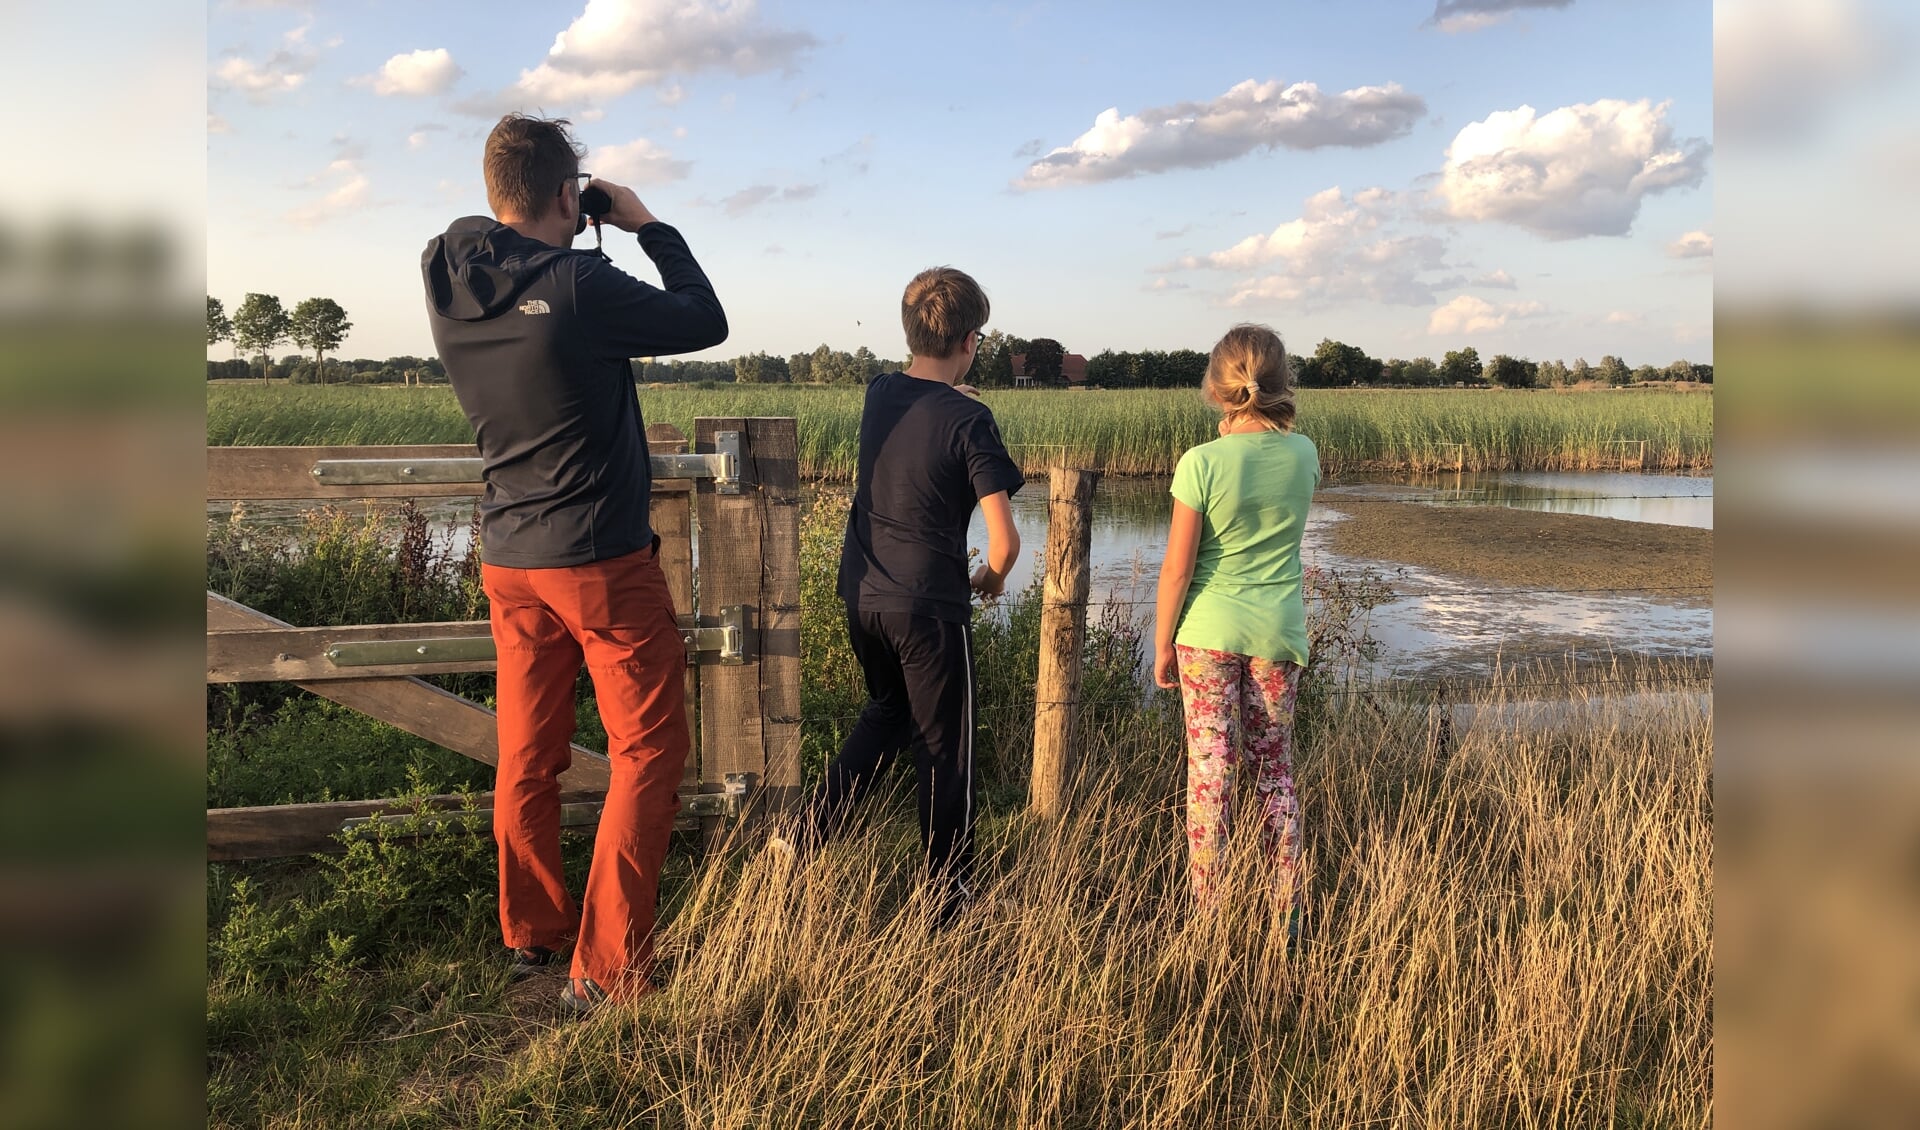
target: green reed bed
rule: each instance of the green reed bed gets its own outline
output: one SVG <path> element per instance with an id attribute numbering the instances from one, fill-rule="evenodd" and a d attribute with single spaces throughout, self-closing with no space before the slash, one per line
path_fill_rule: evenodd
<path id="1" fill-rule="evenodd" d="M 1316 441 L 1329 473 L 1357 470 L 1632 470 L 1692 472 L 1712 469 L 1712 394 L 1638 389 L 1565 393 L 1486 390 L 1314 390 L 1299 393 L 1299 428 Z M 1196 393 L 1183 390 L 1067 391 L 1000 391 L 986 393 L 1011 451 L 1031 471 L 1062 460 L 1120 475 L 1170 474 L 1182 451 L 1213 437 L 1216 417 Z M 472 434 L 449 388 L 320 387 L 209 386 L 208 443 L 219 445 L 465 443 Z M 734 386 L 644 389 L 640 396 L 647 421 L 672 423 L 691 434 L 696 416 L 791 416 L 797 418 L 803 474 L 845 480 L 853 475 L 861 397 L 859 388 Z"/>

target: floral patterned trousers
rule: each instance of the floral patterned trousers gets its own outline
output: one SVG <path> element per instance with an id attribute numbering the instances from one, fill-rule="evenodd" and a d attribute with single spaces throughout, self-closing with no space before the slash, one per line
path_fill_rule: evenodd
<path id="1" fill-rule="evenodd" d="M 1294 884 L 1299 854 L 1299 822 L 1291 756 L 1295 703 L 1302 668 L 1295 664 L 1176 644 L 1176 651 L 1188 739 L 1187 824 L 1191 882 L 1196 901 L 1203 909 L 1218 906 L 1224 852 L 1230 831 L 1236 778 L 1242 756 L 1252 763 L 1263 851 L 1272 868 L 1273 893 L 1290 909 L 1290 926 L 1297 927 L 1299 896 Z M 1236 750 L 1235 728 L 1241 748 Z"/>

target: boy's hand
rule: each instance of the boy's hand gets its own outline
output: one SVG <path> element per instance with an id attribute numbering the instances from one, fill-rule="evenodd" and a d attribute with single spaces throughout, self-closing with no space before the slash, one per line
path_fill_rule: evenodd
<path id="1" fill-rule="evenodd" d="M 976 387 L 962 383 L 953 385 L 955 390 L 975 399 L 979 399 L 979 391 Z"/>
<path id="2" fill-rule="evenodd" d="M 1175 649 L 1171 644 L 1163 645 L 1156 644 L 1154 668 L 1154 677 L 1156 686 L 1167 689 L 1174 689 L 1179 686 L 1177 656 Z"/>
<path id="3" fill-rule="evenodd" d="M 982 564 L 975 572 L 970 581 L 970 587 L 977 594 L 986 599 L 992 599 L 1001 596 L 1004 589 L 1005 577 L 994 572 L 990 566 Z"/>

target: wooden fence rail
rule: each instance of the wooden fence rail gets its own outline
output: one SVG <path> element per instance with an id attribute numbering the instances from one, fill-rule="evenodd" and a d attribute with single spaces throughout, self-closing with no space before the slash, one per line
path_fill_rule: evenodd
<path id="1" fill-rule="evenodd" d="M 661 542 L 660 559 L 689 650 L 687 709 L 699 722 L 682 789 L 682 816 L 717 837 L 730 817 L 793 803 L 799 788 L 799 485 L 795 421 L 789 418 L 701 418 L 692 443 L 668 425 L 648 429 L 654 476 L 650 515 Z M 389 625 L 294 626 L 208 592 L 208 683 L 286 681 L 489 765 L 498 761 L 494 712 L 423 681 L 422 676 L 495 670 L 489 626 L 485 621 Z M 470 445 L 208 448 L 208 500 L 345 500 L 478 495 L 482 489 L 480 462 Z M 209 856 L 216 859 L 260 858 L 335 849 L 343 827 L 397 816 L 392 800 L 370 800 L 208 810 Z M 569 821 L 592 824 L 611 771 L 604 754 L 574 745 L 572 766 L 560 777 Z M 428 808 L 454 807 L 457 797 L 430 799 Z M 491 803 L 481 794 L 482 824 Z"/>

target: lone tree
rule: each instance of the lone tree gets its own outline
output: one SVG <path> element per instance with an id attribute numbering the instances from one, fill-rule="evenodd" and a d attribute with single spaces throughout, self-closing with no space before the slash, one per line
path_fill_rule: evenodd
<path id="1" fill-rule="evenodd" d="M 980 347 L 976 356 L 972 383 L 980 387 L 1012 387 L 1014 383 L 1012 355 L 1025 351 L 1026 343 L 999 331 L 988 334 L 985 344 Z"/>
<path id="2" fill-rule="evenodd" d="M 736 357 L 733 363 L 736 383 L 784 383 L 790 380 L 790 369 L 787 361 L 783 358 L 771 355 L 762 351 Z"/>
<path id="3" fill-rule="evenodd" d="M 1508 388 L 1519 389 L 1529 389 L 1535 387 L 1538 368 L 1529 361 L 1501 354 L 1491 359 L 1485 368 L 1486 377 L 1495 384 Z"/>
<path id="4" fill-rule="evenodd" d="M 231 319 L 225 314 L 223 303 L 213 296 L 207 296 L 207 344 L 211 346 L 223 341 L 230 341 L 234 336 L 234 327 Z"/>
<path id="5" fill-rule="evenodd" d="M 344 309 L 335 301 L 329 298 L 309 298 L 299 303 L 288 318 L 288 330 L 294 343 L 303 349 L 313 350 L 315 356 L 316 372 L 324 383 L 324 355 L 338 348 L 352 327 Z"/>
<path id="6" fill-rule="evenodd" d="M 1440 370 L 1443 381 L 1450 383 L 1481 383 L 1483 367 L 1476 349 L 1470 346 L 1460 350 L 1450 351 L 1444 355 Z"/>
<path id="7" fill-rule="evenodd" d="M 1322 383 L 1333 386 L 1346 386 L 1378 383 L 1381 373 L 1381 364 L 1358 347 L 1330 339 L 1323 339 L 1316 348 L 1314 357 L 1318 364 L 1318 375 Z"/>
<path id="8" fill-rule="evenodd" d="M 249 355 L 261 357 L 263 383 L 270 381 L 271 351 L 274 346 L 286 340 L 290 329 L 289 320 L 277 296 L 249 292 L 233 316 L 234 339 L 237 348 Z"/>
<path id="9" fill-rule="evenodd" d="M 1399 371 L 1399 377 L 1403 382 L 1416 387 L 1431 387 L 1439 384 L 1441 379 L 1438 367 L 1430 358 L 1418 357 L 1404 362 Z"/>
<path id="10" fill-rule="evenodd" d="M 1065 351 L 1061 344 L 1054 339 L 1040 338 L 1031 340 L 1025 351 L 1025 368 L 1028 375 L 1050 381 L 1061 380 Z"/>

